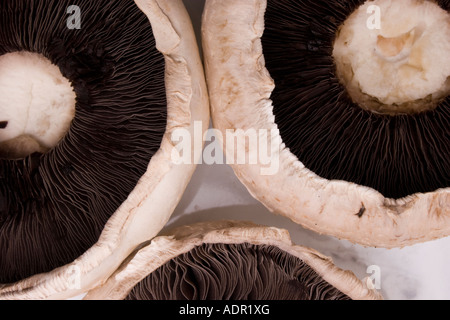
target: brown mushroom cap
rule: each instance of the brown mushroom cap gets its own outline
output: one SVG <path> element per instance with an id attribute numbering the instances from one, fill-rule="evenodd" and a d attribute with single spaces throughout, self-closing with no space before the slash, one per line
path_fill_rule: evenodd
<path id="1" fill-rule="evenodd" d="M 195 165 L 177 165 L 172 160 L 172 153 L 175 148 L 171 140 L 172 132 L 181 127 L 193 133 L 195 121 L 203 123 L 206 130 L 209 118 L 207 95 L 202 66 L 191 22 L 181 0 L 166 1 L 148 0 L 138 0 L 128 5 L 138 7 L 148 19 L 147 23 L 151 24 L 158 51 L 163 55 L 165 66 L 164 74 L 167 103 L 167 121 L 161 143 L 147 164 L 143 173 L 129 194 L 107 221 L 99 238 L 91 247 L 74 261 L 44 274 L 36 275 L 15 283 L 0 285 L 0 299 L 61 299 L 76 296 L 103 282 L 135 248 L 139 244 L 152 238 L 161 230 L 174 210 L 194 171 Z M 69 277 L 75 271 L 79 273 L 79 286 L 74 287 Z"/>
<path id="2" fill-rule="evenodd" d="M 198 224 L 179 228 L 165 236 L 157 237 L 147 246 L 135 253 L 104 285 L 89 292 L 85 299 L 197 299 L 202 300 L 245 299 L 264 299 L 269 300 L 292 299 L 380 299 L 378 292 L 369 289 L 349 271 L 344 271 L 336 267 L 330 259 L 311 249 L 292 244 L 288 232 L 280 229 L 260 226 L 250 223 L 227 221 L 217 221 Z"/>
<path id="3" fill-rule="evenodd" d="M 207 0 L 203 20 L 203 42 L 207 80 L 209 89 L 213 124 L 225 136 L 228 129 L 265 130 L 269 132 L 279 132 L 268 141 L 280 152 L 273 154 L 271 161 L 279 164 L 279 171 L 273 175 L 260 174 L 267 165 L 261 164 L 232 165 L 236 174 L 253 196 L 262 202 L 269 210 L 287 217 L 309 229 L 368 246 L 381 247 L 401 247 L 450 235 L 450 192 L 448 186 L 448 125 L 448 105 L 442 104 L 442 113 L 433 120 L 441 127 L 435 133 L 441 137 L 439 145 L 429 142 L 428 148 L 441 148 L 439 156 L 433 157 L 434 153 L 426 154 L 436 165 L 440 174 L 433 175 L 441 181 L 435 189 L 419 191 L 394 199 L 371 187 L 341 178 L 321 175 L 301 160 L 286 137 L 293 141 L 297 139 L 296 130 L 302 131 L 298 145 L 315 142 L 310 133 L 317 127 L 301 127 L 313 117 L 312 125 L 323 122 L 333 128 L 332 116 L 313 111 L 322 105 L 318 102 L 330 92 L 316 84 L 310 96 L 304 92 L 297 99 L 305 102 L 303 110 L 310 114 L 304 117 L 275 105 L 274 95 L 279 91 L 268 67 L 272 61 L 266 61 L 262 39 L 265 33 L 265 18 L 268 0 L 228 1 Z M 310 149 L 296 148 L 312 155 L 310 160 L 315 166 L 324 164 L 324 171 L 334 165 L 342 169 L 357 164 L 359 156 L 370 160 L 370 154 L 347 153 L 347 159 L 339 163 L 339 142 L 320 138 L 316 142 L 337 151 L 331 154 Z M 294 14 L 289 14 L 291 21 L 278 22 L 279 28 L 292 27 L 292 20 L 317 29 L 311 31 L 313 35 L 327 29 L 332 20 L 333 10 L 325 18 L 321 16 L 312 21 Z M 295 59 L 295 63 L 304 59 L 308 48 L 313 58 L 317 48 L 324 51 L 320 44 L 311 42 L 309 47 L 305 47 L 301 40 L 306 42 L 310 34 L 306 34 L 304 38 L 297 38 L 298 49 L 294 44 L 290 44 L 289 50 L 301 49 Z M 326 84 L 331 73 L 325 70 L 320 77 L 313 77 L 307 72 L 298 72 L 299 78 L 309 84 L 319 80 Z M 281 117 L 300 122 L 297 127 L 291 124 L 280 127 L 277 120 Z M 324 2 L 311 2 L 311 13 L 318 6 L 323 8 Z M 346 134 L 356 139 L 362 135 L 347 129 Z M 368 170 L 358 169 L 340 170 L 346 173 L 351 171 L 363 173 Z M 427 173 L 426 164 L 420 170 L 420 176 Z M 283 81 L 284 72 L 280 72 L 277 81 Z M 440 2 L 448 11 L 448 1 Z M 364 147 L 375 145 L 371 139 L 365 146 L 362 142 Z M 242 142 L 236 148 L 249 148 Z M 285 77 L 286 81 L 296 77 L 290 74 Z M 290 7 L 286 5 L 283 12 L 287 15 Z M 351 123 L 346 123 L 342 128 L 351 128 Z M 289 98 L 289 102 L 297 100 L 295 96 Z M 321 128 L 330 136 L 328 128 Z M 316 75 L 318 70 L 311 70 L 311 74 Z M 321 19 L 328 19 L 325 23 L 320 24 Z M 343 135 L 337 134 L 336 139 L 341 139 Z M 282 7 L 282 2 L 272 1 Z M 290 65 L 285 61 L 284 70 Z M 271 11 L 275 17 L 279 12 Z M 345 11 L 345 4 L 339 12 Z M 393 128 L 393 123 L 386 127 Z M 359 165 L 368 162 L 360 161 Z M 300 2 L 304 5 L 310 2 Z"/>

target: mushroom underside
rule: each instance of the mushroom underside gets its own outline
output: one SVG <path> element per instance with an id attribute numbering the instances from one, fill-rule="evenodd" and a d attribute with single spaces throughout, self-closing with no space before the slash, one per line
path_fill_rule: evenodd
<path id="1" fill-rule="evenodd" d="M 230 162 L 237 176 L 253 196 L 273 212 L 284 216 L 308 229 L 366 246 L 391 248 L 402 247 L 450 235 L 449 150 L 449 97 L 438 94 L 430 110 L 407 113 L 378 113 L 355 103 L 337 74 L 333 53 L 333 44 L 342 24 L 365 1 L 276 1 L 268 0 L 231 1 L 207 0 L 203 20 L 203 45 L 214 127 L 226 137 L 230 130 L 244 132 L 246 138 L 225 147 Z M 441 18 L 425 20 L 431 27 L 421 34 L 428 36 L 449 12 L 448 1 L 429 2 L 406 0 L 399 0 L 400 4 L 408 2 L 432 4 Z M 378 43 L 375 36 L 375 45 L 394 45 L 406 38 L 407 54 L 415 48 L 412 42 L 422 29 L 418 28 L 398 39 L 385 34 Z M 245 150 L 245 163 L 235 162 L 236 150 Z M 437 49 L 450 45 L 445 36 L 437 45 Z M 367 28 L 365 24 L 356 31 L 364 35 Z M 443 61 L 450 56 L 443 54 Z M 438 75 L 436 84 L 442 79 Z"/>
<path id="2" fill-rule="evenodd" d="M 450 96 L 448 92 L 433 104 L 433 109 L 413 114 L 404 111 L 394 115 L 372 111 L 354 101 L 336 71 L 336 62 L 333 52 L 337 35 L 348 18 L 367 1 L 363 0 L 353 1 L 321 1 L 267 0 L 264 33 L 261 38 L 266 67 L 275 83 L 271 98 L 273 102 L 273 113 L 283 141 L 288 149 L 309 169 L 319 176 L 328 180 L 345 181 L 377 190 L 387 198 L 398 199 L 419 193 L 427 193 L 450 187 L 450 156 L 449 143 Z M 365 24 L 371 16 L 364 11 L 363 25 L 359 24 L 342 41 L 352 42 L 351 34 L 361 34 L 360 38 L 372 38 L 377 30 L 370 30 Z M 442 12 L 449 11 L 449 1 L 441 0 L 436 2 Z M 446 27 L 444 19 L 441 28 L 449 29 L 441 41 L 445 43 L 450 32 L 450 22 Z M 408 16 L 397 16 L 400 29 Z M 390 27 L 396 21 L 381 21 Z M 382 0 L 368 3 L 378 5 L 385 4 Z M 406 6 L 418 2 L 403 0 Z M 443 52 L 444 65 L 450 64 Z M 396 111 L 396 106 L 385 106 Z M 428 104 L 425 98 L 419 103 Z M 384 72 L 380 68 L 372 72 Z M 382 16 L 390 13 L 382 11 Z M 424 10 L 431 11 L 428 5 Z M 440 48 L 437 42 L 436 51 Z"/>
<path id="3" fill-rule="evenodd" d="M 301 260 L 274 246 L 245 244 L 203 244 L 173 259 L 153 272 L 134 287 L 125 299 L 130 300 L 349 300 L 350 298 L 324 280 L 312 269 Z"/>
<path id="4" fill-rule="evenodd" d="M 354 299 L 382 299 L 381 295 L 355 276 L 352 272 L 343 270 L 334 265 L 331 259 L 312 249 L 293 244 L 289 234 L 286 230 L 258 225 L 242 221 L 211 221 L 184 226 L 168 232 L 143 245 L 123 263 L 121 267 L 104 283 L 86 294 L 85 300 L 107 299 L 150 300 L 270 300 Z"/>
<path id="5" fill-rule="evenodd" d="M 27 52 L 38 54 L 59 68 L 63 76 L 69 80 L 76 95 L 76 112 L 67 134 L 51 149 L 42 153 L 33 153 L 21 159 L 1 158 L 0 164 L 0 283 L 12 283 L 40 273 L 44 273 L 73 261 L 96 243 L 107 221 L 129 196 L 148 167 L 153 155 L 159 150 L 167 125 L 167 110 L 164 56 L 157 50 L 151 26 L 147 17 L 134 3 L 126 0 L 93 2 L 84 0 L 39 2 L 22 0 L 6 1 L 0 3 L 0 57 L 8 53 Z M 72 6 L 81 8 L 82 29 L 69 29 L 67 10 Z M 14 119 L 0 119 L 2 131 L 13 127 Z"/>

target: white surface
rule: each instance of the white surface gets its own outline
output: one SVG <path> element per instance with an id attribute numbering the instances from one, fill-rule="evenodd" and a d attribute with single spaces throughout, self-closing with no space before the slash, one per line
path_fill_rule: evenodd
<path id="1" fill-rule="evenodd" d="M 200 165 L 197 170 L 185 194 L 166 229 L 182 225 L 203 221 L 228 219 L 252 221 L 260 224 L 284 228 L 290 231 L 293 241 L 297 244 L 307 246 L 317 250 L 333 258 L 337 266 L 353 271 L 360 279 L 370 276 L 367 272 L 368 266 L 379 266 L 381 273 L 381 292 L 386 299 L 450 299 L 450 274 L 446 271 L 450 269 L 450 237 L 445 239 L 405 248 L 391 250 L 371 248 L 366 248 L 326 236 L 322 236 L 307 230 L 285 218 L 272 214 L 251 196 L 235 176 L 231 168 L 226 165 L 216 165 L 212 166 Z M 191 12 L 196 29 L 199 30 L 201 12 L 204 0 L 185 0 L 186 5 Z"/>

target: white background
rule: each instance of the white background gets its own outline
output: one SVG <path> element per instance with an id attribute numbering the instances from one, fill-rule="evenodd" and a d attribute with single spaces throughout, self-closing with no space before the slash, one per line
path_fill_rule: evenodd
<path id="1" fill-rule="evenodd" d="M 381 271 L 381 292 L 386 299 L 450 299 L 450 238 L 440 240 L 401 249 L 388 250 L 384 249 L 366 248 L 330 237 L 319 235 L 307 230 L 285 218 L 272 214 L 253 198 L 235 176 L 231 168 L 225 165 L 218 165 L 212 166 L 200 165 L 170 222 L 167 228 L 203 221 L 228 219 L 253 221 L 260 224 L 284 228 L 290 231 L 293 241 L 297 244 L 313 248 L 332 258 L 337 266 L 352 271 L 361 279 L 371 275 L 367 273 L 368 266 L 377 265 Z M 201 16 L 205 0 L 185 0 L 186 6 L 191 14 L 194 26 L 199 37 L 200 33 Z"/>

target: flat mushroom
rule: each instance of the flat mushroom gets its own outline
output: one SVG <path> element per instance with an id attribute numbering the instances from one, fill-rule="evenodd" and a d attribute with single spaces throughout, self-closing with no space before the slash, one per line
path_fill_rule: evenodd
<path id="1" fill-rule="evenodd" d="M 203 18 L 203 44 L 213 123 L 227 139 L 225 149 L 235 173 L 253 195 L 272 211 L 287 217 L 309 229 L 367 246 L 392 248 L 405 246 L 436 239 L 450 235 L 450 54 L 450 2 L 446 0 L 377 0 L 373 1 L 351 0 L 340 1 L 310 0 L 207 0 Z M 245 136 L 231 144 L 228 134 L 238 130 Z M 258 147 L 247 143 L 257 132 Z M 245 150 L 246 155 L 236 155 L 238 150 Z M 247 159 L 259 160 L 254 163 Z"/>
<path id="2" fill-rule="evenodd" d="M 95 0 L 50 0 L 44 1 L 2 0 L 0 7 L 0 299 L 63 299 L 76 296 L 102 283 L 138 245 L 156 236 L 167 222 L 181 197 L 195 169 L 195 164 L 176 164 L 172 159 L 176 150 L 172 138 L 173 131 L 181 128 L 191 133 L 199 123 L 205 131 L 209 123 L 209 106 L 203 70 L 194 33 L 189 16 L 181 0 Z"/>
<path id="3" fill-rule="evenodd" d="M 155 239 L 131 256 L 104 285 L 94 289 L 86 295 L 85 300 L 259 300 L 366 300 L 383 299 L 376 290 L 371 290 L 350 271 L 344 271 L 335 266 L 330 259 L 311 249 L 293 244 L 286 230 L 256 225 L 252 223 L 231 221 L 216 221 L 196 224 L 179 228 Z"/>

